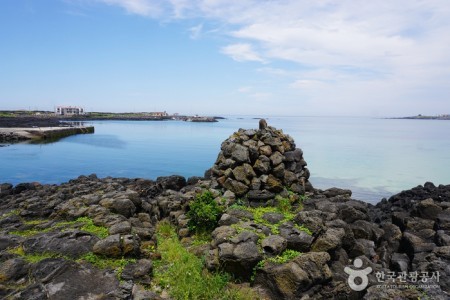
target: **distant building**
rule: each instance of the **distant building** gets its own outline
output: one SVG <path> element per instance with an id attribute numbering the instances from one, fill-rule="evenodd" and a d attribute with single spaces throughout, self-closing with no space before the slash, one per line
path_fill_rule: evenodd
<path id="1" fill-rule="evenodd" d="M 165 111 L 163 112 L 150 112 L 149 115 L 153 117 L 167 117 L 168 115 L 169 114 Z"/>
<path id="2" fill-rule="evenodd" d="M 84 108 L 75 106 L 57 106 L 55 109 L 55 114 L 58 115 L 81 115 L 85 114 L 85 112 Z"/>

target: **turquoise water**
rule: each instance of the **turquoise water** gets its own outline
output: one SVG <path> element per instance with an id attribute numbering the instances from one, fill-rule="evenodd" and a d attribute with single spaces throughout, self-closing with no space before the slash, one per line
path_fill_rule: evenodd
<path id="1" fill-rule="evenodd" d="M 22 182 L 60 183 L 79 176 L 95 173 L 100 177 L 140 177 L 153 179 L 159 176 L 178 174 L 185 176 L 201 176 L 214 162 L 220 149 L 220 143 L 239 128 L 257 128 L 258 121 L 250 117 L 230 117 L 217 123 L 192 123 L 177 121 L 105 121 L 91 122 L 96 131 L 94 135 L 78 135 L 65 138 L 55 143 L 34 145 L 28 144 L 16 144 L 0 148 L 0 182 L 9 182 L 15 184 Z M 302 148 L 311 173 L 311 181 L 315 187 L 326 188 L 334 186 L 352 189 L 354 198 L 374 202 L 398 192 L 429 181 L 439 184 L 450 184 L 450 122 L 433 120 L 396 120 L 386 119 L 319 117 L 278 117 L 268 118 L 269 125 L 279 128 L 294 138 L 298 147 Z"/>

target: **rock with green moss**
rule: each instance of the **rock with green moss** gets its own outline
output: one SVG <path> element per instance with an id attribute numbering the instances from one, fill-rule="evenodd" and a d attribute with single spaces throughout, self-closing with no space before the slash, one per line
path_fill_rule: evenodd
<path id="1" fill-rule="evenodd" d="M 79 257 L 91 251 L 96 243 L 99 241 L 99 238 L 93 234 L 77 230 L 65 230 L 61 232 L 60 231 L 39 233 L 26 239 L 23 243 L 23 248 L 26 253 L 54 253 L 63 256 L 67 256 L 75 258 Z"/>

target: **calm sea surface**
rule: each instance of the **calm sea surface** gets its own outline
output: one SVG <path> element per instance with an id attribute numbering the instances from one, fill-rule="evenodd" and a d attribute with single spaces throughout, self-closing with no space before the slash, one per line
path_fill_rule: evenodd
<path id="1" fill-rule="evenodd" d="M 15 184 L 22 182 L 60 183 L 79 176 L 95 173 L 100 177 L 138 177 L 154 179 L 158 176 L 177 174 L 185 176 L 202 176 L 205 170 L 212 166 L 220 149 L 221 142 L 240 128 L 257 128 L 258 121 L 250 117 L 230 117 L 217 123 L 193 123 L 177 121 L 101 121 L 88 123 L 95 126 L 95 134 L 71 136 L 50 144 L 16 144 L 0 148 L 0 182 L 9 182 Z M 318 117 L 275 117 L 267 118 L 269 125 L 279 128 L 294 138 L 298 147 L 302 148 L 311 173 L 311 181 L 316 188 L 328 188 L 333 186 L 352 189 L 354 198 L 374 203 L 382 198 L 429 181 L 439 184 L 450 184 L 450 121 L 426 120 L 401 120 L 358 118 Z"/>

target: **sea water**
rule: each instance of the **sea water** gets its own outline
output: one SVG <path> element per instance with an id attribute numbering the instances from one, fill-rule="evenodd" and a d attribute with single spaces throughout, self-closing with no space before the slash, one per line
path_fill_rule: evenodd
<path id="1" fill-rule="evenodd" d="M 258 128 L 258 120 L 253 117 L 240 117 L 232 116 L 215 123 L 200 123 L 177 121 L 94 121 L 87 124 L 95 126 L 95 134 L 71 136 L 50 144 L 15 144 L 0 148 L 0 181 L 15 184 L 23 182 L 60 183 L 84 175 L 95 173 L 100 177 L 106 176 L 154 179 L 159 176 L 177 174 L 185 176 L 202 176 L 205 170 L 212 166 L 220 150 L 220 143 L 240 128 Z M 302 148 L 311 173 L 310 180 L 315 187 L 324 189 L 335 186 L 352 190 L 354 198 L 374 203 L 382 198 L 429 181 L 439 184 L 450 184 L 450 121 L 330 117 L 267 117 L 268 123 L 293 137 L 298 147 Z"/>

